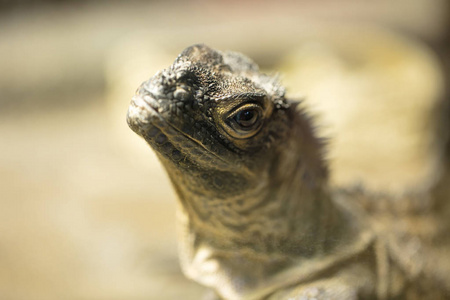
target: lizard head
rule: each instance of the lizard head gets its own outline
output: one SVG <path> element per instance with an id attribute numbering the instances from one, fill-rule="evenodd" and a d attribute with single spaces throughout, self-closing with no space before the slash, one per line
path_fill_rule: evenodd
<path id="1" fill-rule="evenodd" d="M 259 73 L 258 66 L 245 56 L 237 53 L 215 51 L 203 45 L 195 45 L 184 50 L 170 67 L 157 73 L 149 80 L 142 83 L 132 101 L 127 118 L 129 126 L 146 140 L 159 154 L 180 168 L 200 167 L 204 169 L 219 168 L 228 168 L 240 162 L 241 167 L 245 167 L 244 161 L 248 164 L 256 158 L 256 154 L 274 143 L 274 132 L 280 133 L 280 126 L 271 126 L 272 119 L 276 118 L 277 111 L 285 109 L 289 106 L 284 98 L 284 90 L 274 78 Z M 225 166 L 215 163 L 211 164 L 211 160 L 220 160 Z"/>
<path id="2" fill-rule="evenodd" d="M 194 45 L 184 50 L 176 59 L 172 66 L 155 74 L 151 79 L 142 83 L 132 100 L 128 113 L 127 120 L 131 129 L 144 138 L 155 151 L 169 174 L 181 198 L 193 198 L 189 195 L 201 195 L 205 198 L 237 199 L 245 196 L 248 190 L 254 190 L 270 181 L 273 185 L 296 170 L 298 162 L 291 160 L 299 157 L 298 151 L 309 151 L 313 143 L 305 143 L 305 137 L 292 137 L 294 128 L 305 128 L 304 124 L 293 124 L 297 115 L 295 105 L 285 99 L 285 91 L 277 79 L 259 72 L 257 65 L 244 55 L 232 52 L 220 52 L 203 45 Z M 302 143 L 304 149 L 299 149 L 291 143 L 295 139 Z M 307 157 L 301 157 L 307 162 L 313 161 Z M 277 177 L 273 181 L 268 177 Z"/>

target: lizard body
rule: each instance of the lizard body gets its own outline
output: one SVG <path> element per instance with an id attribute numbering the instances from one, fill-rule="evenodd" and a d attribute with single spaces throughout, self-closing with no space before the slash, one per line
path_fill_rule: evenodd
<path id="1" fill-rule="evenodd" d="M 301 296 L 319 299 L 385 299 L 404 294 L 409 279 L 400 266 L 393 265 L 389 250 L 361 205 L 348 200 L 349 194 L 332 193 L 327 184 L 328 171 L 324 158 L 324 142 L 315 136 L 312 120 L 298 104 L 285 98 L 285 91 L 276 78 L 261 73 L 255 63 L 239 53 L 215 51 L 203 45 L 194 45 L 183 51 L 169 68 L 159 72 L 139 87 L 130 107 L 127 120 L 132 130 L 142 136 L 155 151 L 166 170 L 179 197 L 178 225 L 179 231 L 180 259 L 183 271 L 190 278 L 215 290 L 219 297 L 226 299 L 302 299 Z"/>

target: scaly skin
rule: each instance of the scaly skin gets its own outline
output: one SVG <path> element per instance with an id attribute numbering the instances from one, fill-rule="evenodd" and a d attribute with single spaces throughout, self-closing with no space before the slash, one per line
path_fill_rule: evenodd
<path id="1" fill-rule="evenodd" d="M 203 45 L 194 45 L 183 51 L 172 65 L 141 85 L 132 101 L 128 114 L 128 123 L 132 130 L 144 138 L 155 151 L 167 171 L 179 198 L 179 230 L 180 258 L 183 271 L 189 277 L 215 290 L 218 296 L 225 299 L 289 299 L 302 296 L 323 299 L 387 298 L 402 293 L 406 284 L 392 285 L 387 277 L 401 272 L 394 268 L 386 268 L 389 260 L 385 244 L 377 242 L 376 233 L 361 207 L 345 201 L 345 196 L 331 196 L 327 186 L 327 168 L 323 159 L 323 142 L 315 136 L 311 120 L 297 103 L 287 100 L 284 89 L 275 78 L 262 74 L 251 60 L 238 53 L 215 51 Z"/>

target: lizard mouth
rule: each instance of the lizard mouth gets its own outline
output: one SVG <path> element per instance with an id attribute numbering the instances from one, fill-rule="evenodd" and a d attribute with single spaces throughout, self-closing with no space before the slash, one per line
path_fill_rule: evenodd
<path id="1" fill-rule="evenodd" d="M 137 95 L 132 98 L 128 112 L 127 121 L 131 129 L 141 136 L 160 154 L 179 164 L 182 163 L 187 163 L 191 160 L 198 164 L 204 162 L 209 164 L 213 161 L 228 164 L 225 160 L 208 149 L 201 143 L 183 132 L 170 123 L 163 115 L 167 111 L 162 109 L 157 100 L 148 95 L 143 96 Z"/>

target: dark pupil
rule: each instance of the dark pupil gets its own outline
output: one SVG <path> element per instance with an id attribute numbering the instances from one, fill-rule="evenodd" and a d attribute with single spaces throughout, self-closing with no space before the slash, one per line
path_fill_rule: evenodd
<path id="1" fill-rule="evenodd" d="M 253 110 L 244 110 L 239 112 L 238 112 L 235 117 L 236 122 L 240 125 L 244 127 L 248 127 L 254 125 L 256 121 L 257 117 L 257 115 L 255 111 Z"/>

